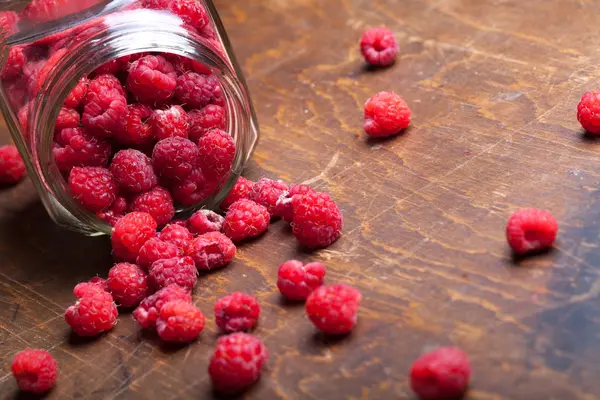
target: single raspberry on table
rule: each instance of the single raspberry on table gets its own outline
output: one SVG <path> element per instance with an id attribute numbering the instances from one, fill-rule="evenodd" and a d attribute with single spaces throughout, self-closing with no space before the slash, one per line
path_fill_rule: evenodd
<path id="1" fill-rule="evenodd" d="M 316 288 L 307 298 L 305 306 L 306 314 L 314 325 L 321 331 L 326 334 L 340 335 L 349 333 L 355 326 L 357 319 L 357 315 L 362 295 L 357 289 L 343 284 L 334 284 Z"/>
<path id="2" fill-rule="evenodd" d="M 293 211 L 292 230 L 293 234 L 299 243 L 309 248 L 316 248 L 327 247 L 338 239 L 341 235 L 342 221 L 342 215 L 340 209 L 330 196 L 326 193 L 310 193 L 292 199 Z"/>
<path id="3" fill-rule="evenodd" d="M 161 227 L 167 224 L 173 217 L 175 213 L 175 209 L 173 204 L 173 200 L 169 191 L 161 186 L 157 186 L 149 191 L 134 196 L 129 204 L 129 211 L 139 211 L 148 213 L 154 218 L 160 228 Z"/>
<path id="4" fill-rule="evenodd" d="M 115 154 L 109 168 L 119 186 L 123 191 L 131 193 L 137 193 L 149 191 L 158 184 L 158 178 L 154 171 L 150 158 L 140 151 L 133 149 L 121 150 Z"/>
<path id="5" fill-rule="evenodd" d="M 174 244 L 185 252 L 191 243 L 193 236 L 187 228 L 183 226 L 177 224 L 172 222 L 164 227 L 158 235 L 158 238 L 162 241 Z"/>
<path id="6" fill-rule="evenodd" d="M 172 188 L 172 194 L 176 202 L 184 206 L 191 206 L 199 203 L 203 201 L 213 194 L 214 194 L 217 188 L 217 183 L 206 177 L 200 167 L 194 167 L 191 171 L 184 179 L 173 184 Z"/>
<path id="7" fill-rule="evenodd" d="M 25 53 L 22 46 L 14 46 L 9 51 L 6 63 L 1 73 L 1 78 L 4 80 L 10 80 L 18 78 L 20 76 L 27 61 Z"/>
<path id="8" fill-rule="evenodd" d="M 91 86 L 92 82 L 84 100 L 84 109 L 81 120 L 84 127 L 92 134 L 100 138 L 109 138 L 122 128 L 123 121 L 127 114 L 128 110 L 126 98 L 115 89 L 107 89 L 99 92 L 91 91 Z"/>
<path id="9" fill-rule="evenodd" d="M 59 114 L 55 122 L 55 132 L 60 132 L 64 129 L 71 128 L 78 128 L 80 120 L 80 116 L 77 110 L 71 108 L 61 107 Z"/>
<path id="10" fill-rule="evenodd" d="M 123 262 L 116 264 L 110 269 L 106 285 L 108 290 L 112 295 L 116 303 L 124 307 L 131 307 L 136 306 L 145 298 L 150 294 L 150 287 L 148 281 L 148 276 L 144 270 L 137 265 Z"/>
<path id="11" fill-rule="evenodd" d="M 164 102 L 173 96 L 175 90 L 177 85 L 177 74 L 171 64 L 164 57 L 157 55 L 147 55 L 130 64 L 128 72 L 127 83 L 127 88 L 139 102 L 151 104 Z"/>
<path id="12" fill-rule="evenodd" d="M 176 300 L 167 303 L 162 306 L 159 313 L 159 317 L 156 323 L 157 332 L 160 338 L 167 342 L 182 343 L 189 342 L 197 338 L 204 328 L 205 322 L 205 317 L 198 308 L 186 301 Z"/>
<path id="13" fill-rule="evenodd" d="M 199 210 L 192 215 L 188 220 L 188 229 L 192 234 L 197 235 L 215 231 L 220 231 L 223 225 L 224 217 L 212 211 L 208 210 Z"/>
<path id="14" fill-rule="evenodd" d="M 23 160 L 20 155 L 15 145 L 5 145 L 0 147 L 0 183 L 5 184 L 12 184 L 17 183 L 22 179 L 26 172 L 26 168 Z"/>
<path id="15" fill-rule="evenodd" d="M 224 178 L 231 170 L 235 155 L 236 147 L 233 138 L 227 133 L 221 130 L 213 129 L 200 138 L 198 142 L 199 156 L 198 160 L 203 171 L 212 179 L 217 180 Z"/>
<path id="16" fill-rule="evenodd" d="M 141 212 L 132 212 L 119 219 L 112 230 L 111 240 L 113 251 L 115 257 L 124 261 L 133 263 L 136 262 L 140 249 L 147 241 L 156 236 L 156 229 L 157 225 L 155 220 L 149 214 Z"/>
<path id="17" fill-rule="evenodd" d="M 550 212 L 537 209 L 530 208 L 519 210 L 511 215 L 508 221 L 506 229 L 506 236 L 509 244 L 516 254 L 523 254 L 538 251 L 552 246 L 556 238 L 558 231 L 558 224 L 556 220 Z"/>
<path id="18" fill-rule="evenodd" d="M 79 298 L 84 297 L 97 292 L 107 292 L 106 280 L 100 277 L 96 277 L 86 282 L 81 282 L 74 287 L 73 292 L 74 295 Z"/>
<path id="19" fill-rule="evenodd" d="M 189 139 L 197 143 L 199 139 L 212 129 L 217 129 L 224 130 L 226 126 L 226 111 L 223 107 L 216 105 L 208 105 L 200 110 L 193 110 L 189 112 L 190 127 L 189 132 Z"/>
<path id="20" fill-rule="evenodd" d="M 95 212 L 102 211 L 108 209 L 116 199 L 118 190 L 117 185 L 108 169 L 100 167 L 74 167 L 69 174 L 68 184 L 75 200 L 88 210 Z"/>
<path id="21" fill-rule="evenodd" d="M 152 132 L 153 137 L 157 140 L 161 140 L 170 137 L 178 137 L 187 138 L 190 128 L 190 121 L 188 115 L 182 107 L 178 105 L 174 105 L 166 109 L 160 109 L 154 110 L 148 122 Z"/>
<path id="22" fill-rule="evenodd" d="M 87 93 L 89 82 L 88 77 L 81 77 L 74 89 L 70 93 L 67 97 L 64 102 L 64 106 L 67 107 L 77 109 L 81 105 L 84 98 Z"/>
<path id="23" fill-rule="evenodd" d="M 471 371 L 468 356 L 460 349 L 453 347 L 441 347 L 425 354 L 415 361 L 412 366 L 410 372 L 410 384 L 412 389 L 419 398 L 423 400 L 434 400 L 457 399 L 462 397 L 468 388 Z"/>
<path id="24" fill-rule="evenodd" d="M 113 227 L 120 218 L 123 217 L 127 209 L 127 201 L 123 196 L 118 196 L 113 203 L 109 210 L 96 213 L 96 216 L 100 219 L 106 222 Z"/>
<path id="25" fill-rule="evenodd" d="M 127 113 L 123 119 L 120 129 L 116 130 L 114 133 L 114 139 L 119 143 L 127 145 L 143 145 L 153 142 L 153 137 L 151 127 L 148 122 L 148 120 L 152 114 L 153 111 L 151 107 L 143 104 L 129 104 Z"/>
<path id="26" fill-rule="evenodd" d="M 399 49 L 397 41 L 392 30 L 382 27 L 365 30 L 363 33 L 360 40 L 360 46 L 362 55 L 367 63 L 374 66 L 388 66 L 394 63 Z"/>
<path id="27" fill-rule="evenodd" d="M 220 208 L 226 211 L 232 204 L 241 199 L 245 199 L 249 198 L 253 188 L 254 182 L 251 181 L 241 176 L 240 176 L 233 187 L 222 202 L 221 201 Z"/>
<path id="28" fill-rule="evenodd" d="M 280 196 L 285 193 L 289 189 L 287 184 L 281 180 L 273 180 L 266 178 L 261 178 L 258 182 L 254 183 L 249 197 L 250 199 L 267 208 L 269 214 L 273 216 L 275 211 L 277 202 Z"/>
<path id="29" fill-rule="evenodd" d="M 217 301 L 215 305 L 215 321 L 217 326 L 221 329 L 227 332 L 248 331 L 256 326 L 260 313 L 260 306 L 257 300 L 253 297 L 247 294 L 239 292 L 235 292 L 230 295 L 222 298 Z"/>
<path id="30" fill-rule="evenodd" d="M 159 141 L 155 146 L 152 153 L 152 164 L 156 172 L 162 177 L 173 180 L 184 180 L 190 173 L 197 163 L 199 153 L 198 146 L 186 138 L 176 137 L 170 137 Z"/>
<path id="31" fill-rule="evenodd" d="M 288 191 L 283 192 L 276 202 L 274 213 L 275 216 L 280 217 L 286 221 L 286 222 L 291 223 L 293 219 L 293 198 L 302 196 L 306 194 L 313 194 L 317 192 L 309 186 L 304 184 L 297 184 L 290 187 Z"/>
<path id="32" fill-rule="evenodd" d="M 232 241 L 226 236 L 219 232 L 209 232 L 195 238 L 188 249 L 188 255 L 192 257 L 198 270 L 210 270 L 220 268 L 228 264 L 234 257 L 236 252 L 236 248 Z"/>
<path id="33" fill-rule="evenodd" d="M 410 124 L 411 111 L 408 105 L 404 99 L 398 95 L 392 92 L 379 92 L 365 102 L 364 111 L 364 130 L 369 136 L 376 137 L 384 137 L 398 134 Z"/>
<path id="34" fill-rule="evenodd" d="M 195 266 L 194 261 L 191 257 L 187 256 L 183 257 L 175 257 L 167 259 L 161 259 L 154 262 L 150 268 L 150 281 L 154 289 L 159 289 L 167 286 L 171 284 L 176 284 L 191 291 L 196 286 L 198 272 Z"/>
<path id="35" fill-rule="evenodd" d="M 231 205 L 228 210 L 223 223 L 223 233 L 235 242 L 257 237 L 263 233 L 268 229 L 270 218 L 269 213 L 265 207 L 249 199 L 241 199 Z"/>
<path id="36" fill-rule="evenodd" d="M 26 349 L 17 353 L 14 357 L 11 366 L 12 372 L 17 384 L 22 391 L 37 394 L 42 394 L 47 392 L 55 386 L 58 374 L 58 366 L 56 361 L 50 353 L 44 350 L 38 349 Z"/>
<path id="37" fill-rule="evenodd" d="M 312 292 L 323 284 L 324 279 L 326 272 L 325 266 L 317 262 L 312 262 L 305 265 L 301 262 L 296 260 L 290 260 L 279 265 L 278 274 L 277 286 L 282 295 L 291 300 L 297 301 L 300 300 L 306 300 Z"/>
<path id="38" fill-rule="evenodd" d="M 208 370 L 213 386 L 217 391 L 229 393 L 234 393 L 239 392 L 249 387 L 255 383 L 260 379 L 262 369 L 269 357 L 269 352 L 260 339 L 250 334 L 240 332 L 220 337 L 217 341 L 215 350 L 210 360 Z"/>
<path id="39" fill-rule="evenodd" d="M 200 109 L 209 104 L 214 95 L 218 82 L 213 79 L 210 79 L 210 75 L 199 74 L 195 72 L 186 72 L 178 77 L 175 92 L 175 97 L 183 105 L 190 108 Z"/>
<path id="40" fill-rule="evenodd" d="M 154 294 L 144 299 L 134 311 L 133 316 L 140 326 L 144 328 L 155 328 L 159 313 L 163 305 L 169 302 L 178 300 L 186 302 L 191 304 L 192 298 L 190 291 L 176 284 L 171 284 L 155 292 Z"/>
<path id="41" fill-rule="evenodd" d="M 140 248 L 137 259 L 137 265 L 146 271 L 148 271 L 154 262 L 163 259 L 169 259 L 175 257 L 183 256 L 183 250 L 176 245 L 175 244 L 163 241 L 159 238 L 151 238 Z"/>
<path id="42" fill-rule="evenodd" d="M 594 134 L 600 134 L 600 90 L 587 92 L 582 96 L 577 108 L 577 119 L 585 130 Z"/>
<path id="43" fill-rule="evenodd" d="M 103 332 L 110 330 L 115 325 L 118 314 L 117 308 L 110 293 L 104 291 L 88 292 L 85 296 L 79 298 L 75 304 L 66 309 L 65 320 L 75 333 L 81 336 L 95 336 Z"/>
<path id="44" fill-rule="evenodd" d="M 102 167 L 107 167 L 112 151 L 112 147 L 109 141 L 99 139 L 89 133 L 83 128 L 67 128 L 55 134 L 55 142 L 52 152 L 59 171 L 68 172 L 75 166 Z"/>

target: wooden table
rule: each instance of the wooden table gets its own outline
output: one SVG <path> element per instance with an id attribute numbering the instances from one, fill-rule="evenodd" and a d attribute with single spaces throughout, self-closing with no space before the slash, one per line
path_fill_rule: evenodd
<path id="1" fill-rule="evenodd" d="M 204 399 L 213 397 L 205 368 L 218 335 L 211 317 L 214 300 L 233 291 L 254 292 L 264 309 L 256 333 L 268 346 L 272 357 L 261 383 L 245 396 L 250 399 L 411 399 L 407 378 L 410 363 L 425 350 L 441 345 L 460 345 L 471 357 L 474 374 L 469 399 L 600 399 L 600 282 L 598 244 L 600 225 L 600 143 L 584 136 L 576 118 L 576 105 L 584 91 L 598 89 L 600 5 L 597 1 L 497 0 L 295 0 L 217 1 L 218 6 L 248 80 L 261 124 L 262 139 L 247 173 L 248 178 L 275 177 L 291 182 L 308 182 L 336 198 L 344 212 L 344 236 L 330 248 L 309 254 L 300 251 L 284 223 L 275 223 L 263 238 L 240 247 L 237 259 L 223 271 L 201 279 L 194 300 L 210 319 L 200 340 L 184 348 L 163 347 L 153 336 L 142 333 L 128 315 L 123 315 L 113 331 L 93 341 L 74 338 L 63 320 L 64 309 L 73 302 L 72 287 L 98 273 L 104 276 L 111 265 L 110 248 L 107 238 L 86 238 L 60 229 L 50 221 L 28 182 L 0 193 L 0 398 L 19 398 L 8 367 L 14 353 L 28 346 L 49 349 L 60 363 L 60 380 L 50 399 Z M 357 329 L 351 336 L 334 342 L 317 334 L 300 307 L 283 304 L 275 286 L 277 266 L 288 258 L 322 261 L 328 266 L 327 282 L 345 282 L 359 288 L 364 296 Z M 561 223 L 560 238 L 554 252 L 519 262 L 513 261 L 504 237 L 505 222 L 510 213 L 523 206 L 550 209 Z M 403 135 L 384 141 L 368 140 L 362 130 L 362 105 L 367 98 L 381 90 L 395 90 L 407 99 L 414 113 L 413 126 Z M 402 55 L 394 67 L 376 72 L 365 69 L 356 45 L 362 29 L 383 24 L 396 31 Z"/>

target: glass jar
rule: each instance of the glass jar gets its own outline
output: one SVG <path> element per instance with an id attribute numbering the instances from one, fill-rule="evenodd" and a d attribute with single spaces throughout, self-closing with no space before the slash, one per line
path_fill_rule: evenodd
<path id="1" fill-rule="evenodd" d="M 123 214 L 133 211 L 162 213 L 157 219 L 160 226 L 173 217 L 171 210 L 183 215 L 201 207 L 215 208 L 234 184 L 253 151 L 258 139 L 258 126 L 245 82 L 233 54 L 220 20 L 211 0 L 52 0 L 33 0 L 21 11 L 16 8 L 21 1 L 15 1 L 15 11 L 0 12 L 2 83 L 0 103 L 7 125 L 49 214 L 58 225 L 90 235 L 109 233 L 112 225 Z M 156 207 L 157 197 L 166 201 L 160 207 Z"/>

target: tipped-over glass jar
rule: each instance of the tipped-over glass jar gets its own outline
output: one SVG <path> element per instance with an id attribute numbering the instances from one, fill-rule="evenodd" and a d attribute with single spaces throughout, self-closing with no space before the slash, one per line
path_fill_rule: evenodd
<path id="1" fill-rule="evenodd" d="M 258 134 L 256 120 L 247 89 L 211 0 L 34 0 L 20 10 L 0 12 L 2 59 L 0 104 L 8 127 L 49 214 L 59 225 L 91 235 L 108 233 L 117 219 L 128 212 L 145 211 L 154 216 L 160 226 L 171 220 L 176 212 L 184 213 L 202 207 L 215 208 L 233 185 L 256 145 Z"/>

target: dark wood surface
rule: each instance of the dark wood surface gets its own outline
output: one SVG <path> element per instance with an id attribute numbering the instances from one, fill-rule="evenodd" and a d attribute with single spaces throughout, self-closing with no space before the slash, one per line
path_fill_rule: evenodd
<path id="1" fill-rule="evenodd" d="M 469 399 L 600 399 L 600 259 L 598 246 L 600 227 L 600 142 L 585 137 L 576 119 L 576 106 L 583 92 L 600 87 L 599 49 L 600 3 L 592 0 L 380 0 L 292 0 L 216 1 L 218 6 L 250 86 L 262 129 L 262 140 L 246 175 L 251 178 L 278 177 L 291 182 L 307 182 L 332 193 L 342 207 L 345 219 L 342 239 L 329 248 L 309 254 L 300 251 L 284 223 L 275 223 L 262 239 L 240 247 L 237 259 L 226 269 L 201 279 L 193 299 L 210 319 L 200 340 L 184 348 L 162 347 L 155 338 L 142 334 L 129 315 L 123 315 L 113 331 L 95 340 L 77 340 L 63 321 L 63 310 L 73 302 L 72 286 L 111 267 L 108 239 L 82 237 L 53 226 L 28 182 L 0 192 L 0 398 L 20 398 L 8 369 L 13 354 L 27 346 L 49 349 L 60 362 L 60 380 L 50 399 L 212 398 L 206 364 L 217 337 L 212 310 L 215 299 L 233 291 L 250 291 L 257 295 L 264 310 L 256 334 L 266 342 L 272 356 L 261 383 L 245 396 L 251 399 L 411 399 L 407 378 L 410 363 L 424 351 L 438 345 L 458 345 L 470 355 L 474 372 Z M 277 265 L 290 258 L 324 261 L 328 268 L 327 282 L 346 282 L 360 289 L 364 296 L 357 328 L 349 338 L 337 341 L 323 339 L 305 318 L 302 307 L 283 305 L 275 285 Z M 560 237 L 554 252 L 519 262 L 512 259 L 504 238 L 505 219 L 517 208 L 534 206 L 551 210 L 560 222 Z M 367 140 L 362 130 L 362 105 L 369 96 L 381 90 L 395 90 L 407 99 L 414 113 L 413 125 L 404 135 L 383 141 Z M 376 72 L 366 70 L 356 47 L 362 28 L 383 24 L 397 32 L 402 54 L 394 67 Z"/>

